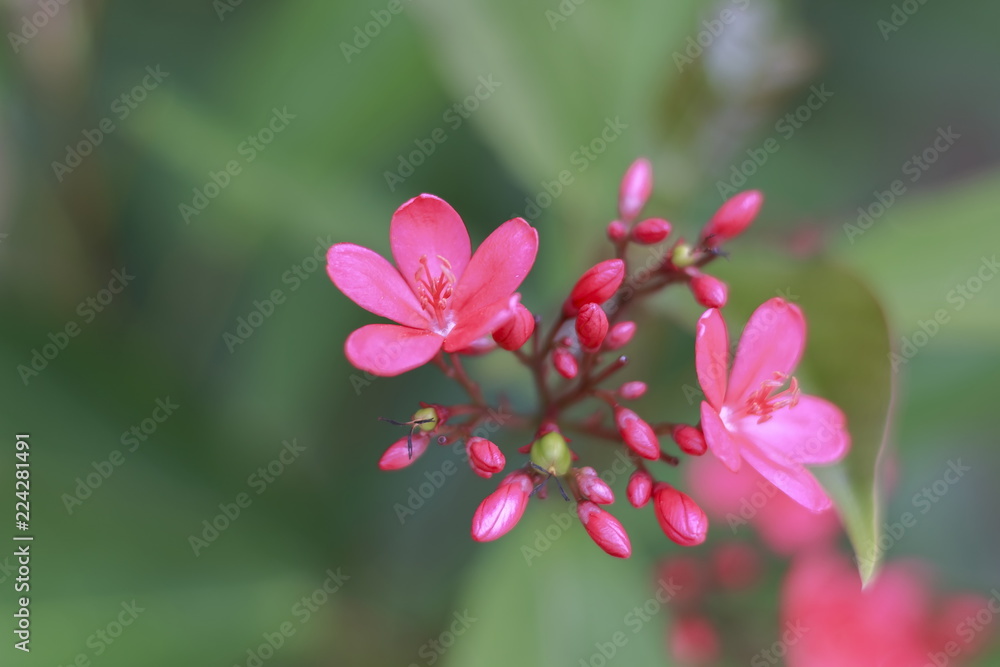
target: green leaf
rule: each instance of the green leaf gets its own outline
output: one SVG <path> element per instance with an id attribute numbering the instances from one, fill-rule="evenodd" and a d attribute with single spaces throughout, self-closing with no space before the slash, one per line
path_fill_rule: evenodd
<path id="1" fill-rule="evenodd" d="M 807 391 L 824 397 L 841 407 L 846 414 L 853 447 L 845 460 L 836 465 L 813 468 L 836 502 L 855 552 L 863 582 L 867 583 L 876 572 L 881 556 L 878 545 L 882 499 L 879 487 L 878 465 L 887 437 L 894 392 L 888 325 L 881 306 L 865 282 L 836 262 L 820 257 L 804 262 L 743 249 L 732 262 L 713 265 L 713 273 L 728 281 L 732 288 L 726 310 L 727 320 L 748 318 L 753 309 L 771 297 L 780 296 L 801 306 L 808 321 L 808 337 L 805 356 L 796 373 L 805 382 Z M 730 331 L 737 331 L 731 322 Z"/>

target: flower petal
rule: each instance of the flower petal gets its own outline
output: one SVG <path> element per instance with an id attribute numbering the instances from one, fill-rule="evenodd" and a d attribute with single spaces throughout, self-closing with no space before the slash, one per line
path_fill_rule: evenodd
<path id="1" fill-rule="evenodd" d="M 729 347 L 727 327 L 719 310 L 710 308 L 698 320 L 695 346 L 697 375 L 700 384 L 710 405 L 717 410 L 721 408 L 725 397 L 729 364 L 728 353 Z"/>
<path id="2" fill-rule="evenodd" d="M 801 311 L 797 306 L 776 297 L 759 306 L 751 316 L 743 332 L 736 352 L 727 392 L 726 403 L 732 405 L 744 403 L 750 392 L 757 390 L 764 381 L 773 379 L 775 373 L 791 374 L 801 357 L 806 337 L 806 323 Z"/>
<path id="3" fill-rule="evenodd" d="M 430 194 L 422 194 L 409 200 L 399 207 L 392 217 L 390 229 L 390 242 L 392 253 L 401 274 L 411 287 L 411 291 L 417 292 L 416 274 L 421 267 L 420 258 L 426 256 L 428 269 L 435 280 L 441 273 L 441 256 L 450 263 L 450 269 L 456 278 L 461 277 L 470 259 L 471 245 L 466 226 L 456 211 L 442 199 Z"/>
<path id="4" fill-rule="evenodd" d="M 353 332 L 348 338 L 345 344 L 345 353 L 349 361 L 358 368 L 379 376 L 388 377 L 395 376 L 418 367 L 429 361 L 440 349 L 444 338 L 432 332 L 389 324 L 375 324 L 365 326 Z"/>
<path id="5" fill-rule="evenodd" d="M 776 461 L 752 445 L 742 449 L 743 459 L 776 487 L 804 507 L 815 512 L 820 512 L 832 506 L 832 502 L 825 491 L 810 471 L 800 464 Z"/>
<path id="6" fill-rule="evenodd" d="M 796 406 L 776 410 L 770 419 L 760 424 L 753 423 L 740 426 L 742 432 L 763 450 L 780 452 L 781 456 L 789 461 L 805 464 L 821 464 L 832 463 L 842 458 L 849 449 L 851 440 L 845 425 L 845 416 L 837 406 L 824 399 L 809 395 L 803 395 Z"/>
<path id="7" fill-rule="evenodd" d="M 487 314 L 493 314 L 492 307 L 498 302 L 505 304 L 531 270 L 537 253 L 538 241 L 538 232 L 522 219 L 515 218 L 498 227 L 477 249 L 459 281 L 451 306 L 458 316 L 457 325 L 474 327 Z"/>
<path id="8" fill-rule="evenodd" d="M 503 299 L 474 312 L 464 312 L 456 327 L 446 336 L 445 349 L 448 352 L 458 351 L 468 347 L 483 336 L 487 336 L 502 325 L 511 315 L 510 299 Z"/>
<path id="9" fill-rule="evenodd" d="M 733 472 L 739 471 L 741 462 L 741 452 L 744 442 L 741 436 L 728 430 L 718 413 L 708 402 L 704 401 L 701 404 L 701 428 L 706 442 L 709 448 L 716 457 Z"/>
<path id="10" fill-rule="evenodd" d="M 351 243 L 340 243 L 332 246 L 327 253 L 327 272 L 334 284 L 347 296 L 361 307 L 375 314 L 415 328 L 425 328 L 426 319 L 413 292 L 394 267 L 385 259 L 373 251 Z"/>

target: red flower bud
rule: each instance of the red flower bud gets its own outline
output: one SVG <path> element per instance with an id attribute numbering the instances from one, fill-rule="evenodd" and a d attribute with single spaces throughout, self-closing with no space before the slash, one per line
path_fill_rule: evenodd
<path id="1" fill-rule="evenodd" d="M 668 641 L 672 657 L 677 664 L 688 665 L 710 665 L 717 664 L 719 655 L 719 640 L 717 631 L 709 620 L 700 616 L 687 616 L 676 621 L 671 628 Z"/>
<path id="2" fill-rule="evenodd" d="M 472 437 L 465 443 L 471 468 L 478 476 L 489 479 L 495 473 L 501 472 L 505 466 L 505 457 L 494 443 L 484 438 L 478 437 Z"/>
<path id="3" fill-rule="evenodd" d="M 612 489 L 604 480 L 600 478 L 592 467 L 585 467 L 575 471 L 576 480 L 580 491 L 586 498 L 599 505 L 610 504 L 614 502 L 614 495 Z"/>
<path id="4" fill-rule="evenodd" d="M 714 247 L 719 245 L 737 236 L 747 228 L 757 215 L 763 203 L 763 194 L 755 189 L 739 193 L 728 200 L 720 207 L 702 231 L 700 239 L 703 244 Z"/>
<path id="5" fill-rule="evenodd" d="M 534 317 L 526 307 L 518 303 L 511 317 L 492 334 L 493 338 L 499 346 L 506 350 L 511 351 L 519 349 L 524 345 L 534 332 L 535 324 Z"/>
<path id="6" fill-rule="evenodd" d="M 703 543 L 707 536 L 708 521 L 704 512 L 689 496 L 664 483 L 654 484 L 653 495 L 655 513 L 662 530 L 673 541 L 682 546 L 692 546 Z"/>
<path id="7" fill-rule="evenodd" d="M 692 426 L 680 424 L 673 427 L 671 434 L 681 451 L 694 456 L 702 456 L 707 450 L 707 445 L 701 430 Z"/>
<path id="8" fill-rule="evenodd" d="M 631 554 L 631 546 L 627 533 L 618 520 L 592 502 L 584 501 L 577 506 L 578 515 L 586 531 L 596 544 L 608 554 L 618 558 L 628 558 Z"/>
<path id="9" fill-rule="evenodd" d="M 597 303 L 588 303 L 581 308 L 576 318 L 576 329 L 581 345 L 586 351 L 593 352 L 600 348 L 608 332 L 609 325 L 607 316 L 603 309 Z"/>
<path id="10" fill-rule="evenodd" d="M 758 551 L 747 543 L 739 542 L 730 542 L 719 547 L 712 553 L 712 566 L 716 580 L 725 588 L 732 590 L 741 590 L 753 585 L 759 578 L 761 570 L 761 559 Z"/>
<path id="11" fill-rule="evenodd" d="M 632 229 L 631 234 L 633 240 L 638 243 L 646 245 L 656 244 L 664 240 L 670 233 L 672 228 L 670 223 L 664 219 L 656 218 L 651 218 L 640 222 Z"/>
<path id="12" fill-rule="evenodd" d="M 621 183 L 619 193 L 619 211 L 621 218 L 627 222 L 635 218 L 645 205 L 652 191 L 653 181 L 652 166 L 648 159 L 640 158 L 631 164 L 624 176 Z"/>
<path id="13" fill-rule="evenodd" d="M 619 388 L 618 393 L 620 397 L 626 400 L 634 400 L 639 398 L 644 395 L 647 389 L 646 383 L 639 381 L 632 381 L 624 384 Z"/>
<path id="14" fill-rule="evenodd" d="M 417 460 L 427 450 L 431 437 L 425 432 L 418 429 L 412 436 L 412 459 L 409 455 L 408 437 L 404 437 L 393 443 L 382 456 L 378 465 L 381 470 L 395 470 L 405 468 Z"/>
<path id="15" fill-rule="evenodd" d="M 625 239 L 628 235 L 628 228 L 626 224 L 620 221 L 616 220 L 608 224 L 607 233 L 608 239 L 615 243 L 618 243 Z"/>
<path id="16" fill-rule="evenodd" d="M 578 364 L 576 359 L 570 351 L 560 348 L 553 351 L 553 362 L 557 372 L 565 378 L 570 379 L 575 378 L 578 372 Z"/>
<path id="17" fill-rule="evenodd" d="M 636 508 L 640 508 L 646 505 L 650 499 L 652 490 L 653 481 L 652 477 L 646 470 L 636 470 L 630 477 L 627 487 L 627 493 L 630 504 Z"/>
<path id="18" fill-rule="evenodd" d="M 472 522 L 471 534 L 474 540 L 481 542 L 495 540 L 510 531 L 522 517 L 525 510 L 533 488 L 530 476 L 522 470 L 513 473 L 503 480 L 497 490 L 485 498 L 476 510 Z"/>
<path id="19" fill-rule="evenodd" d="M 726 283 L 712 276 L 698 272 L 692 278 L 690 282 L 690 288 L 697 302 L 701 305 L 707 308 L 721 308 L 725 306 L 728 298 L 728 288 Z"/>
<path id="20" fill-rule="evenodd" d="M 613 296 L 621 285 L 624 279 L 625 264 L 621 259 L 612 259 L 600 263 L 587 270 L 576 283 L 564 308 L 564 312 L 569 316 L 575 315 L 583 304 L 592 303 L 602 304 Z"/>
<path id="21" fill-rule="evenodd" d="M 609 333 L 605 340 L 605 347 L 610 350 L 615 350 L 620 348 L 629 343 L 636 331 L 636 322 L 628 321 L 615 324 L 610 328 Z"/>
<path id="22" fill-rule="evenodd" d="M 642 457 L 651 460 L 658 460 L 661 454 L 658 440 L 652 428 L 633 411 L 627 408 L 617 407 L 615 411 L 615 421 L 620 434 L 625 444 Z"/>

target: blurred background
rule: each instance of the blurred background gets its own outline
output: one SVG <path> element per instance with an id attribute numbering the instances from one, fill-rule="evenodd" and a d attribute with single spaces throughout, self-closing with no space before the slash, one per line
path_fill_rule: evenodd
<path id="1" fill-rule="evenodd" d="M 347 364 L 341 348 L 349 332 L 374 319 L 341 295 L 326 277 L 322 259 L 332 242 L 351 241 L 388 254 L 388 220 L 402 202 L 423 191 L 438 194 L 460 211 L 476 244 L 505 219 L 525 216 L 540 230 L 540 259 L 521 292 L 531 310 L 550 318 L 579 273 L 610 251 L 603 239 L 624 170 L 639 155 L 653 160 L 657 188 L 646 213 L 667 218 L 690 239 L 725 197 L 747 187 L 765 191 L 765 210 L 724 267 L 734 296 L 752 276 L 756 247 L 827 261 L 858 277 L 882 302 L 893 348 L 909 352 L 892 373 L 896 397 L 884 521 L 912 512 L 920 519 L 884 552 L 887 561 L 917 557 L 934 570 L 938 589 L 989 594 L 1000 585 L 995 392 L 1000 295 L 996 254 L 1000 247 L 1000 46 L 995 35 L 1000 9 L 995 3 L 636 0 L 281 2 L 4 1 L 6 47 L 0 60 L 0 341 L 3 493 L 13 511 L 14 434 L 31 434 L 32 630 L 31 655 L 3 646 L 3 665 L 601 665 L 596 644 L 625 629 L 630 639 L 608 663 L 676 665 L 665 640 L 673 611 L 659 604 L 635 632 L 627 613 L 652 599 L 659 564 L 682 551 L 661 534 L 651 514 L 616 505 L 636 549 L 629 562 L 609 559 L 573 524 L 533 560 L 523 554 L 566 508 L 556 494 L 532 507 L 511 536 L 483 546 L 468 539 L 470 515 L 496 484 L 467 473 L 450 448 L 433 450 L 404 472 L 380 473 L 375 462 L 400 431 L 376 417 L 409 418 L 419 401 L 454 402 L 461 396 L 432 366 L 392 379 L 367 377 Z M 624 379 L 646 379 L 655 387 L 637 407 L 652 419 L 697 419 L 683 386 L 693 384 L 693 306 L 685 293 L 650 303 Z M 778 596 L 786 561 L 772 558 L 758 584 L 719 623 L 720 636 L 742 638 L 727 658 L 740 665 L 779 636 Z M 528 374 L 498 356 L 472 364 L 488 391 L 528 410 L 534 399 Z M 972 469 L 923 511 L 914 497 L 959 459 Z M 753 530 L 716 523 L 697 559 L 725 540 L 757 541 Z M 14 611 L 12 556 L 0 551 L 3 614 Z M 602 447 L 578 441 L 599 471 L 613 463 Z M 531 436 L 507 431 L 499 442 L 508 454 Z M 986 650 L 978 664 L 1000 664 L 999 652 Z"/>

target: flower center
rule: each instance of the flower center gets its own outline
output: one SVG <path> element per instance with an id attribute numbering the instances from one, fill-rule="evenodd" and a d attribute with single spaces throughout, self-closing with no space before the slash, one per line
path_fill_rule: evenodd
<path id="1" fill-rule="evenodd" d="M 760 388 L 749 395 L 745 407 L 747 415 L 753 415 L 758 417 L 757 424 L 770 420 L 773 412 L 784 407 L 794 407 L 798 402 L 800 394 L 797 379 L 776 371 L 771 380 L 766 380 L 761 383 Z M 789 381 L 789 388 L 783 391 L 777 391 L 785 384 L 786 380 Z"/>
<path id="2" fill-rule="evenodd" d="M 454 287 L 456 279 L 451 269 L 450 261 L 439 255 L 437 257 L 440 263 L 440 274 L 436 277 L 432 276 L 427 256 L 423 255 L 419 260 L 420 266 L 415 273 L 416 293 L 422 308 L 428 315 L 431 321 L 431 330 L 443 336 L 447 335 L 455 326 L 454 318 L 448 309 L 449 302 L 454 293 Z"/>

